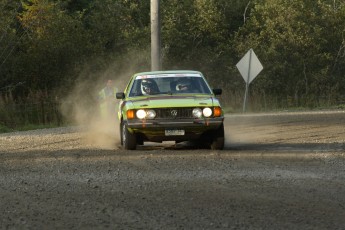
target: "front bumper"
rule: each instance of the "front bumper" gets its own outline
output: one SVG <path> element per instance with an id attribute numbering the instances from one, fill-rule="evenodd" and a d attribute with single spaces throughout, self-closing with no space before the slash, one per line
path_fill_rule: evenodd
<path id="1" fill-rule="evenodd" d="M 217 117 L 219 118 L 197 119 L 180 119 L 168 120 L 164 119 L 146 120 L 140 120 L 136 119 L 130 120 L 127 121 L 128 127 L 131 129 L 141 129 L 160 128 L 164 129 L 167 128 L 171 128 L 186 127 L 191 128 L 196 127 L 200 128 L 201 127 L 205 127 L 205 129 L 210 128 L 216 128 L 220 126 L 223 122 L 224 121 L 224 117 Z"/>
<path id="2" fill-rule="evenodd" d="M 145 120 L 137 120 L 139 119 L 128 120 L 127 123 L 130 132 L 141 135 L 145 140 L 156 141 L 179 140 L 191 140 L 196 139 L 206 132 L 218 129 L 223 123 L 225 117 L 216 117 L 218 118 L 198 119 L 177 119 L 169 120 L 165 119 Z M 166 136 L 164 131 L 168 129 L 182 129 L 185 131 L 185 135 L 181 136 Z"/>

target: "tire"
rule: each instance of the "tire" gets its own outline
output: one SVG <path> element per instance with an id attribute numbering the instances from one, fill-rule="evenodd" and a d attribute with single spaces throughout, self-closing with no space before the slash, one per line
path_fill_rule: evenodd
<path id="1" fill-rule="evenodd" d="M 224 147 L 225 138 L 224 137 L 224 126 L 223 124 L 213 133 L 212 142 L 210 146 L 212 150 L 222 150 Z"/>
<path id="2" fill-rule="evenodd" d="M 142 137 L 138 138 L 137 136 L 137 145 L 144 145 L 144 141 Z"/>
<path id="3" fill-rule="evenodd" d="M 123 145 L 123 137 L 122 132 L 123 128 L 122 125 L 122 121 L 120 126 L 119 124 L 119 129 L 120 133 L 119 131 L 120 135 L 119 134 L 120 137 L 120 143 L 122 147 Z"/>
<path id="4" fill-rule="evenodd" d="M 136 142 L 136 135 L 129 132 L 128 130 L 127 123 L 123 122 L 121 127 L 121 137 L 123 145 L 123 148 L 127 150 L 135 150 L 136 148 L 137 143 Z"/>

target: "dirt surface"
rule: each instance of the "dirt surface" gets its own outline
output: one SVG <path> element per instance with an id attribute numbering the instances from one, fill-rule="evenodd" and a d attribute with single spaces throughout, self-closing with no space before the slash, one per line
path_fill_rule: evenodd
<path id="1" fill-rule="evenodd" d="M 226 116 L 226 148 L 222 151 L 199 149 L 186 143 L 175 145 L 168 143 L 158 145 L 149 143 L 134 151 L 125 151 L 117 147 L 114 141 L 109 145 L 96 140 L 86 128 L 63 128 L 3 134 L 0 135 L 0 217 L 1 229 L 216 229 L 345 229 L 345 111 L 330 112 L 230 115 Z M 115 139 L 114 134 L 97 133 L 98 140 Z"/>

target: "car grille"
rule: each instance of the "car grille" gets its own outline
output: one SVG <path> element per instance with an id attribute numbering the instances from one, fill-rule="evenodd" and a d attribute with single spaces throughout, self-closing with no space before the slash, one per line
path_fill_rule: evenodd
<path id="1" fill-rule="evenodd" d="M 191 118 L 193 117 L 192 112 L 192 108 L 163 108 L 161 109 L 155 109 L 156 113 L 156 118 L 165 119 L 174 119 L 187 118 Z"/>

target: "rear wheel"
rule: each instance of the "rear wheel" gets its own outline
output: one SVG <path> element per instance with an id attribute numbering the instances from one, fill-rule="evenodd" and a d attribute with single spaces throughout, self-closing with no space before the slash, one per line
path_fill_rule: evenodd
<path id="1" fill-rule="evenodd" d="M 128 150 L 132 150 L 136 149 L 136 135 L 129 132 L 127 125 L 127 123 L 123 122 L 121 127 L 121 136 L 122 142 L 124 149 Z"/>
<path id="2" fill-rule="evenodd" d="M 224 125 L 222 124 L 217 130 L 213 132 L 212 141 L 211 146 L 210 144 L 211 149 L 216 150 L 222 150 L 224 147 L 225 138 L 224 137 Z"/>

